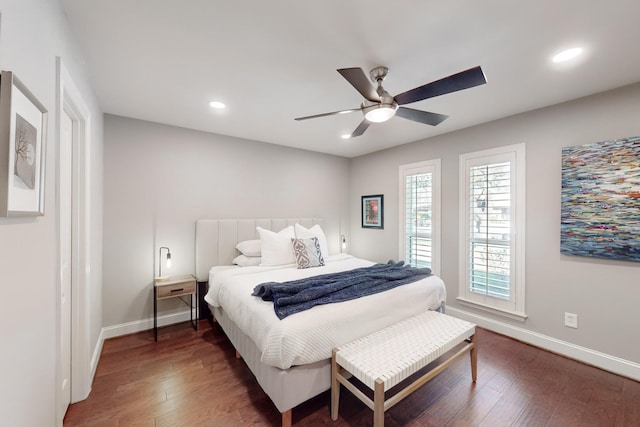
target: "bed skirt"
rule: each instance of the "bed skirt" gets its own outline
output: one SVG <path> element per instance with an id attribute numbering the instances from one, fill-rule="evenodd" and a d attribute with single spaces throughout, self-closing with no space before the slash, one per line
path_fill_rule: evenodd
<path id="1" fill-rule="evenodd" d="M 268 395 L 279 411 L 283 413 L 329 389 L 331 385 L 331 372 L 330 359 L 323 360 L 307 365 L 295 366 L 285 370 L 260 363 L 261 354 L 257 347 L 250 338 L 246 335 L 231 321 L 222 308 L 209 306 L 215 318 L 235 348 L 240 354 L 264 391 Z"/>

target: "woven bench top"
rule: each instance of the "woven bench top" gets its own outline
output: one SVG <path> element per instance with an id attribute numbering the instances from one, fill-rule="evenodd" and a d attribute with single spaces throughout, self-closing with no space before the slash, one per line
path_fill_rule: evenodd
<path id="1" fill-rule="evenodd" d="M 475 333 L 475 324 L 433 311 L 427 311 L 339 347 L 336 356 L 337 363 L 373 390 L 376 379 L 383 381 L 385 391 L 404 380 L 456 346 Z"/>

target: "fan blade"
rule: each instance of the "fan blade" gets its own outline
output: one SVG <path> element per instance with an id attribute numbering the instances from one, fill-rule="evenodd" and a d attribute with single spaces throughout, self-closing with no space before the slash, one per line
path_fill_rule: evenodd
<path id="1" fill-rule="evenodd" d="M 332 112 L 319 114 L 310 116 L 300 117 L 294 119 L 298 121 L 328 116 L 333 115 L 350 113 L 355 111 L 359 111 L 362 109 L 358 108 L 354 108 L 356 109 L 351 109 Z"/>
<path id="2" fill-rule="evenodd" d="M 445 94 L 454 92 L 484 84 L 486 83 L 486 79 L 480 66 L 472 68 L 427 84 L 413 89 L 398 95 L 394 97 L 395 101 L 400 105 L 407 104 L 438 96 Z"/>
<path id="3" fill-rule="evenodd" d="M 366 130 L 369 126 L 370 122 L 365 119 L 363 119 L 363 120 L 354 131 L 350 136 L 350 138 L 355 138 L 353 137 L 361 136 Z"/>
<path id="4" fill-rule="evenodd" d="M 373 102 L 380 102 L 380 98 L 374 86 L 370 82 L 370 81 L 361 68 L 346 68 L 337 70 L 361 95 L 366 99 Z"/>
<path id="5" fill-rule="evenodd" d="M 435 126 L 447 119 L 450 116 L 418 110 L 413 109 L 405 107 L 399 107 L 396 111 L 396 115 L 406 119 L 430 125 Z"/>

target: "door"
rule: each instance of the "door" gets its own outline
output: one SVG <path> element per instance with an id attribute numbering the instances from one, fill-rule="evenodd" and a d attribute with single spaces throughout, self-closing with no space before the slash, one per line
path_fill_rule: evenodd
<path id="1" fill-rule="evenodd" d="M 56 372 L 55 399 L 56 425 L 62 427 L 64 415 L 70 403 L 86 399 L 90 392 L 92 379 L 90 325 L 90 242 L 90 202 L 89 194 L 91 170 L 90 159 L 90 115 L 82 96 L 58 56 L 56 60 L 58 76 L 57 134 L 58 138 L 56 199 L 57 205 L 57 237 L 58 255 L 57 259 L 56 296 Z"/>

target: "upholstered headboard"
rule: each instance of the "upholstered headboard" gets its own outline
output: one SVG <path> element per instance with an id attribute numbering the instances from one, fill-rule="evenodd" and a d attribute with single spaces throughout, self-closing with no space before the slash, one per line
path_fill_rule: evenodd
<path id="1" fill-rule="evenodd" d="M 277 232 L 286 227 L 297 223 L 308 228 L 316 224 L 323 226 L 324 220 L 320 218 L 300 218 L 296 219 L 201 219 L 196 221 L 195 252 L 197 281 L 202 282 L 208 281 L 208 273 L 212 266 L 219 265 L 230 265 L 235 257 L 239 254 L 235 247 L 237 243 L 244 240 L 259 239 L 259 233 L 255 230 L 257 226 Z"/>

